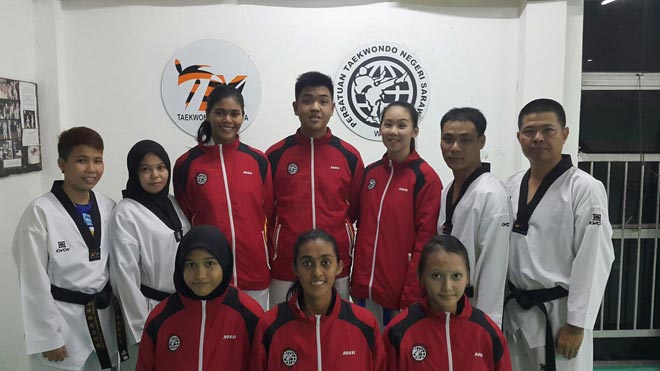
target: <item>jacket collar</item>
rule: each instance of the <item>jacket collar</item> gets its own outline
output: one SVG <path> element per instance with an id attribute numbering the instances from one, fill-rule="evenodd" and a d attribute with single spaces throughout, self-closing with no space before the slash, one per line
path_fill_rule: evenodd
<path id="1" fill-rule="evenodd" d="M 469 319 L 472 313 L 472 307 L 466 295 L 464 294 L 457 304 L 457 314 L 450 313 L 450 318 L 457 319 Z M 428 301 L 428 297 L 424 297 L 420 302 L 420 303 L 425 314 L 430 317 L 434 317 L 441 320 L 446 320 L 447 312 L 435 312 L 429 305 Z"/>
<path id="2" fill-rule="evenodd" d="M 418 153 L 414 149 L 403 162 L 399 163 L 397 163 L 393 161 L 391 161 L 392 167 L 396 169 L 407 167 L 410 163 L 421 158 Z M 382 161 L 384 165 L 388 168 L 390 168 L 390 160 L 386 153 L 382 156 Z"/>
<path id="3" fill-rule="evenodd" d="M 317 145 L 322 144 L 326 144 L 330 141 L 333 136 L 330 127 L 327 127 L 327 131 L 325 135 L 319 138 L 314 138 L 314 144 Z M 300 128 L 296 130 L 295 137 L 295 138 L 298 143 L 302 145 L 310 145 L 310 138 L 303 135 L 302 134 Z"/>
<path id="4" fill-rule="evenodd" d="M 217 152 L 221 146 L 214 143 L 212 137 L 208 142 L 202 143 L 201 141 L 198 145 L 202 151 L 207 152 Z M 240 136 L 239 135 L 232 143 L 226 144 L 221 145 L 224 151 L 229 150 L 235 150 L 239 147 L 240 143 Z"/>
<path id="5" fill-rule="evenodd" d="M 299 291 L 296 295 L 292 296 L 288 303 L 290 311 L 291 311 L 295 318 L 307 321 L 313 322 L 317 321 L 314 315 L 310 316 L 306 314 L 303 310 L 301 306 L 302 296 L 302 291 Z M 342 300 L 337 291 L 333 287 L 333 297 L 327 312 L 321 316 L 321 321 L 325 321 L 333 319 L 338 317 L 341 307 L 341 300 Z"/>

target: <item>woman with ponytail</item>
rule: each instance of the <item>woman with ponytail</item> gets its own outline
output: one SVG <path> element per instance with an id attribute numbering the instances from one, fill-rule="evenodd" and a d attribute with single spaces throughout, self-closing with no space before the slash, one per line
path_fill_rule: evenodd
<path id="1" fill-rule="evenodd" d="M 366 167 L 360 193 L 360 210 L 358 220 L 358 230 L 351 282 L 351 294 L 358 304 L 362 305 L 374 313 L 382 329 L 396 313 L 419 299 L 421 295 L 419 281 L 417 277 L 417 264 L 424 244 L 435 234 L 437 219 L 439 213 L 442 184 L 437 174 L 427 162 L 422 159 L 415 149 L 415 139 L 418 134 L 418 113 L 412 105 L 406 102 L 393 102 L 383 110 L 380 125 L 380 135 L 387 150 L 382 158 Z"/>
<path id="2" fill-rule="evenodd" d="M 204 224 L 214 225 L 227 236 L 233 254 L 235 269 L 230 282 L 255 299 L 263 308 L 267 309 L 270 271 L 266 241 L 266 222 L 272 213 L 273 205 L 272 176 L 267 157 L 260 151 L 240 142 L 239 132 L 245 116 L 243 95 L 230 85 L 219 85 L 209 94 L 206 111 L 206 120 L 200 125 L 197 138 L 198 144 L 178 158 L 174 170 L 174 190 L 177 201 L 193 226 Z"/>
<path id="3" fill-rule="evenodd" d="M 288 301 L 279 304 L 266 313 L 258 323 L 253 343 L 252 354 L 252 371 L 281 370 L 385 370 L 385 354 L 384 347 L 375 318 L 366 310 L 341 298 L 334 286 L 336 278 L 343 270 L 343 263 L 340 259 L 335 238 L 321 229 L 313 229 L 300 235 L 295 242 L 293 268 L 296 278 L 287 295 Z"/>

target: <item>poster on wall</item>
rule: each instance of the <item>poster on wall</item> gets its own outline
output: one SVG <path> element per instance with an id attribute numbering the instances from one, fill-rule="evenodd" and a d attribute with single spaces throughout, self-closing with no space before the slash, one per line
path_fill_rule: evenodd
<path id="1" fill-rule="evenodd" d="M 9 79 L 0 77 L 0 177 L 4 177 L 9 175 L 41 170 L 41 157 L 37 97 L 37 87 L 35 83 Z"/>
<path id="2" fill-rule="evenodd" d="M 405 101 L 413 105 L 419 113 L 419 120 L 421 121 L 430 101 L 429 95 L 430 87 L 429 78 L 422 62 L 411 50 L 404 45 L 398 43 L 381 41 L 370 43 L 357 48 L 345 58 L 335 76 L 335 106 L 338 116 L 351 131 L 359 136 L 372 141 L 381 141 L 379 130 L 379 122 L 382 111 L 390 103 L 397 101 Z"/>
<path id="3" fill-rule="evenodd" d="M 241 133 L 253 122 L 260 108 L 262 92 L 262 84 L 259 72 L 255 64 L 247 53 L 235 45 L 224 40 L 206 39 L 194 42 L 175 52 L 165 66 L 161 82 L 161 94 L 164 106 L 168 114 L 176 126 L 191 136 L 196 137 L 199 126 L 206 117 L 206 104 L 208 96 L 216 86 L 223 84 L 231 85 L 241 92 L 245 101 L 245 118 L 241 128 Z"/>

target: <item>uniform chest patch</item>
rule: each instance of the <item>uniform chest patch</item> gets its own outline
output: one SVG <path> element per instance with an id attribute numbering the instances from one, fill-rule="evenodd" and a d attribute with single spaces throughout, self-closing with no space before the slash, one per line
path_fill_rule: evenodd
<path id="1" fill-rule="evenodd" d="M 196 183 L 199 185 L 203 185 L 208 181 L 208 177 L 205 173 L 199 172 L 201 173 L 197 173 L 196 178 Z"/>
<path id="2" fill-rule="evenodd" d="M 287 167 L 287 172 L 291 175 L 292 175 L 296 174 L 299 170 L 299 169 L 298 165 L 294 163 L 289 163 Z"/>
<path id="3" fill-rule="evenodd" d="M 68 252 L 70 249 L 70 248 L 66 246 L 66 242 L 64 241 L 58 241 L 58 246 L 55 252 L 58 253 Z"/>
<path id="4" fill-rule="evenodd" d="M 417 345 L 412 348 L 411 353 L 412 358 L 416 361 L 420 362 L 424 360 L 427 356 L 427 351 L 424 346 L 421 345 Z"/>
<path id="5" fill-rule="evenodd" d="M 179 347 L 181 343 L 179 337 L 175 335 L 171 335 L 169 338 L 168 343 L 168 347 L 170 351 L 176 351 Z"/>
<path id="6" fill-rule="evenodd" d="M 294 350 L 288 349 L 283 352 L 282 357 L 282 361 L 287 367 L 291 367 L 295 365 L 297 363 L 298 359 L 297 355 Z"/>
<path id="7" fill-rule="evenodd" d="M 376 180 L 374 178 L 370 178 L 372 179 L 369 179 L 367 188 L 370 190 L 374 189 L 376 185 Z"/>

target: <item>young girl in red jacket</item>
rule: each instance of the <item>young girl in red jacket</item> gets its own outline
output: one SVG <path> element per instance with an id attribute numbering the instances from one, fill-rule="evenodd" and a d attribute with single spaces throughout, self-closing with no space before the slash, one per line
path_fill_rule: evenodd
<path id="1" fill-rule="evenodd" d="M 252 371 L 293 370 L 348 370 L 385 371 L 385 353 L 376 320 L 368 311 L 341 298 L 334 287 L 336 277 L 341 273 L 343 266 L 334 237 L 319 228 L 300 234 L 294 246 L 294 260 L 293 269 L 297 278 L 287 294 L 288 301 L 281 303 L 266 313 L 259 322 L 253 344 Z"/>
<path id="2" fill-rule="evenodd" d="M 421 158 L 415 150 L 415 139 L 419 132 L 417 110 L 408 102 L 393 102 L 383 110 L 380 126 L 380 134 L 387 151 L 383 158 L 366 167 L 360 191 L 358 229 L 351 283 L 351 294 L 356 302 L 374 313 L 382 329 L 398 311 L 419 300 L 421 295 L 417 272 L 418 261 L 423 246 L 436 232 L 437 217 L 439 213 L 442 184 L 439 177 L 429 164 Z"/>
<path id="3" fill-rule="evenodd" d="M 248 370 L 251 352 L 250 346 L 258 319 L 263 313 L 259 304 L 250 297 L 229 284 L 233 270 L 233 260 L 228 241 L 216 227 L 204 225 L 192 228 L 182 239 L 177 250 L 174 277 L 176 292 L 157 305 L 147 319 L 140 345 L 137 367 L 138 371 L 173 370 L 218 370 L 228 366 L 233 370 Z"/>
<path id="4" fill-rule="evenodd" d="M 218 85 L 208 97 L 205 120 L 198 130 L 197 145 L 179 157 L 175 164 L 173 180 L 175 197 L 192 226 L 204 224 L 213 225 L 222 231 L 229 241 L 234 260 L 234 270 L 231 283 L 255 299 L 265 310 L 268 305 L 268 290 L 270 283 L 270 271 L 266 232 L 266 222 L 273 209 L 273 191 L 270 164 L 264 153 L 241 142 L 238 134 L 244 120 L 244 99 L 240 92 L 232 86 Z"/>
<path id="5" fill-rule="evenodd" d="M 434 237 L 425 245 L 420 258 L 418 272 L 419 278 L 426 295 L 421 301 L 412 305 L 395 318 L 387 327 L 383 336 L 387 353 L 388 369 L 394 371 L 421 370 L 433 370 L 508 371 L 512 369 L 509 351 L 502 332 L 489 316 L 477 308 L 471 306 L 464 292 L 469 282 L 469 262 L 466 248 L 458 239 L 450 235 L 440 235 Z"/>

